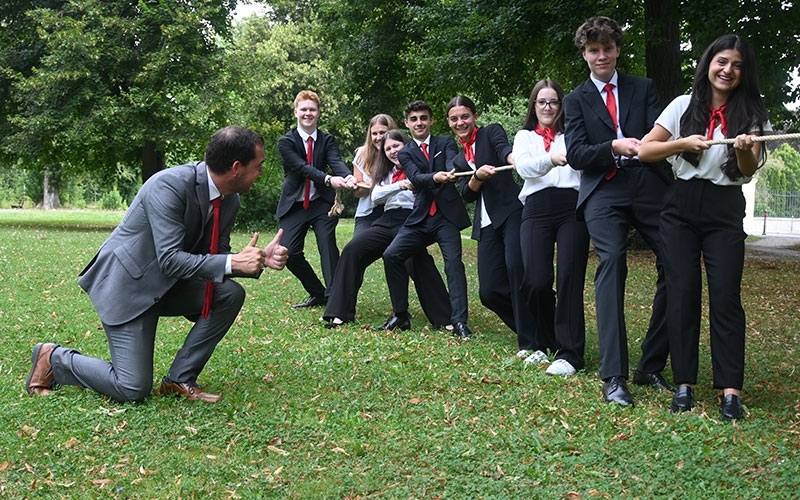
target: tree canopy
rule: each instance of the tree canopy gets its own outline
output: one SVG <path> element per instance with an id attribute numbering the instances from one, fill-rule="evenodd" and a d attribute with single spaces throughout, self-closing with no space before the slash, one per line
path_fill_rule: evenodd
<path id="1" fill-rule="evenodd" d="M 297 90 L 312 88 L 323 97 L 321 126 L 336 135 L 346 158 L 361 141 L 370 116 L 384 111 L 399 119 L 406 102 L 423 97 L 435 108 L 437 133 L 448 133 L 442 110 L 452 95 L 465 94 L 477 101 L 485 117 L 505 113 L 516 121 L 535 82 L 544 77 L 557 79 L 567 91 L 587 78 L 587 68 L 572 40 L 578 24 L 592 15 L 609 15 L 627 30 L 619 66 L 622 71 L 653 77 L 665 102 L 689 89 L 695 63 L 703 49 L 720 34 L 735 32 L 747 37 L 755 48 L 763 93 L 776 131 L 798 130 L 797 115 L 784 106 L 800 100 L 800 87 L 790 85 L 791 72 L 800 66 L 800 17 L 794 0 L 735 1 L 725 0 L 544 1 L 516 0 L 276 0 L 268 2 L 268 15 L 233 21 L 231 14 L 238 0 L 36 0 L 0 3 L 0 148 L 5 166 L 20 160 L 33 169 L 61 163 L 66 172 L 91 171 L 112 182 L 119 165 L 141 165 L 143 179 L 161 167 L 199 157 L 211 132 L 232 122 L 256 129 L 271 141 L 294 124 L 290 105 Z M 277 154 L 268 147 L 267 170 L 281 176 Z"/>

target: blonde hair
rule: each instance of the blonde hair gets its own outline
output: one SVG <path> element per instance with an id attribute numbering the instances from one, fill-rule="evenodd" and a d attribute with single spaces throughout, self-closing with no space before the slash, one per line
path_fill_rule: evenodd
<path id="1" fill-rule="evenodd" d="M 357 155 L 362 162 L 363 170 L 372 177 L 372 173 L 382 152 L 377 150 L 373 144 L 371 138 L 371 130 L 373 126 L 378 124 L 386 126 L 389 131 L 397 128 L 396 122 L 389 114 L 377 114 L 370 119 L 366 132 L 366 137 L 363 147 L 359 148 Z"/>

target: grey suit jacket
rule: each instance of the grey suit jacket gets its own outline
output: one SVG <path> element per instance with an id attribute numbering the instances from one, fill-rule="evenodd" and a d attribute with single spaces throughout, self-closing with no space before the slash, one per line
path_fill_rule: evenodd
<path id="1" fill-rule="evenodd" d="M 208 178 L 205 162 L 200 162 L 171 168 L 157 173 L 144 184 L 131 204 L 121 223 L 104 242 L 92 260 L 80 274 L 79 284 L 88 294 L 102 322 L 109 325 L 118 325 L 132 320 L 160 301 L 178 280 L 196 280 L 201 287 L 207 281 L 221 282 L 224 278 L 226 253 L 230 253 L 230 233 L 240 203 L 238 195 L 225 196 L 222 201 L 220 215 L 219 255 L 208 254 L 211 229 Z"/>

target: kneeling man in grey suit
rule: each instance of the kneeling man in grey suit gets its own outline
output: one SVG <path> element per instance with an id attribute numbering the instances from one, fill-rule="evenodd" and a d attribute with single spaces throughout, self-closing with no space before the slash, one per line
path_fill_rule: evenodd
<path id="1" fill-rule="evenodd" d="M 239 253 L 231 253 L 230 234 L 240 203 L 238 193 L 247 192 L 263 171 L 264 151 L 263 139 L 259 134 L 240 127 L 230 126 L 217 131 L 209 140 L 204 161 L 167 169 L 154 175 L 144 183 L 121 222 L 82 272 L 78 283 L 88 293 L 106 332 L 112 362 L 84 356 L 76 350 L 51 343 L 38 343 L 33 349 L 31 370 L 25 385 L 30 395 L 48 395 L 56 384 L 87 387 L 118 402 L 142 401 L 150 394 L 153 384 L 153 354 L 157 324 L 161 316 L 184 316 L 195 322 L 161 384 L 160 392 L 213 403 L 221 396 L 204 392 L 197 383 L 197 377 L 238 315 L 245 298 L 244 288 L 229 277 L 259 277 L 265 267 L 282 270 L 287 260 L 287 248 L 280 246 L 281 230 L 264 249 L 257 247 L 258 233 Z"/>

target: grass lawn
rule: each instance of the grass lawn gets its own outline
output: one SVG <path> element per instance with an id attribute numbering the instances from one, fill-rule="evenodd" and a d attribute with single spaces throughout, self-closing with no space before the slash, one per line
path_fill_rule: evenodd
<path id="1" fill-rule="evenodd" d="M 743 293 L 748 328 L 747 365 L 743 398 L 749 417 L 738 423 L 721 422 L 711 380 L 708 334 L 704 331 L 695 411 L 677 415 L 668 412 L 671 395 L 631 385 L 637 407 L 624 409 L 601 401 L 592 279 L 596 260 L 590 259 L 586 288 L 587 369 L 570 379 L 548 377 L 542 367 L 527 367 L 515 358 L 516 337 L 478 301 L 474 241 L 464 240 L 464 256 L 470 289 L 470 325 L 478 335 L 462 344 L 442 332 L 429 330 L 412 292 L 413 331 L 390 333 L 370 331 L 391 313 L 381 265 L 369 267 L 359 299 L 358 322 L 336 330 L 324 330 L 320 309 L 292 310 L 289 305 L 306 297 L 301 285 L 289 272 L 267 271 L 260 280 L 240 280 L 249 293 L 240 318 L 219 346 L 199 379 L 207 390 L 224 395 L 221 403 L 210 405 L 153 395 L 141 404 L 119 404 L 77 387 L 62 387 L 51 397 L 28 398 L 24 387 L 35 342 L 50 341 L 77 348 L 85 354 L 109 359 L 105 336 L 89 300 L 76 283 L 76 277 L 123 214 L 103 212 L 0 210 L 0 339 L 0 497 L 5 498 L 243 498 L 402 499 L 615 498 L 797 498 L 800 487 L 800 357 L 796 351 L 800 340 L 800 262 L 747 259 Z M 653 257 L 647 252 L 631 253 L 626 305 L 632 368 L 638 360 L 654 288 Z M 160 381 L 190 326 L 183 318 L 162 319 L 156 341 L 155 374 Z M 339 224 L 340 248 L 352 235 L 350 220 Z M 246 244 L 250 235 L 235 234 L 234 249 Z M 307 255 L 314 256 L 313 238 L 308 239 Z"/>

